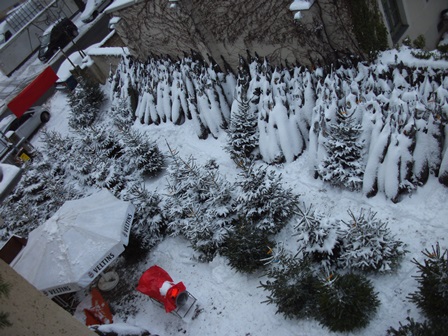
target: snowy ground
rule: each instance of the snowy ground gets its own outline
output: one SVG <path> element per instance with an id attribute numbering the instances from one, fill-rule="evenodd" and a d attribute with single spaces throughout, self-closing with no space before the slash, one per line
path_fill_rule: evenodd
<path id="1" fill-rule="evenodd" d="M 167 314 L 147 297 L 139 293 L 131 304 L 136 308 L 136 315 L 125 319 L 119 315 L 114 316 L 114 323 L 125 323 L 143 328 L 161 336 L 182 334 L 189 335 L 305 335 L 309 336 L 326 335 L 338 335 L 320 326 L 315 320 L 285 320 L 282 315 L 275 314 L 276 307 L 262 303 L 268 293 L 259 288 L 259 282 L 266 280 L 261 273 L 250 276 L 234 272 L 223 257 L 217 257 L 210 263 L 201 263 L 194 260 L 195 253 L 182 238 L 167 238 L 153 250 L 145 261 L 136 266 L 134 270 L 139 275 L 152 265 L 157 264 L 166 270 L 176 282 L 183 281 L 187 288 L 198 300 L 199 309 L 203 309 L 196 318 L 192 319 L 192 313 L 183 319 Z M 376 315 L 366 329 L 343 335 L 384 335 L 389 326 L 398 327 L 398 322 L 410 316 L 418 320 L 423 319 L 415 305 L 409 302 L 406 296 L 416 290 L 417 282 L 412 276 L 417 274 L 415 265 L 411 263 L 411 259 L 424 260 L 421 251 L 439 242 L 443 250 L 448 248 L 448 210 L 446 206 L 448 191 L 432 176 L 427 184 L 397 204 L 390 202 L 381 194 L 369 199 L 361 194 L 334 189 L 321 181 L 314 179 L 305 153 L 296 161 L 277 167 L 278 171 L 282 172 L 285 184 L 301 196 L 302 201 L 338 219 L 348 219 L 347 209 L 357 214 L 361 208 L 370 209 L 377 213 L 377 217 L 389 223 L 390 230 L 406 244 L 407 253 L 396 274 L 370 276 L 381 301 L 381 305 Z M 185 159 L 191 154 L 201 163 L 213 158 L 219 164 L 221 173 L 232 182 L 237 172 L 234 164 L 223 149 L 227 135 L 222 131 L 218 139 L 199 140 L 187 122 L 183 127 L 166 124 L 155 126 L 134 125 L 138 129 L 148 132 L 148 136 L 157 143 L 162 151 L 167 152 L 167 143 Z M 67 119 L 69 111 L 65 93 L 58 92 L 47 102 L 53 116 L 47 127 L 63 133 L 68 132 Z M 278 235 L 278 240 L 284 242 L 286 247 L 294 250 L 295 242 L 291 223 Z M 164 193 L 166 180 L 162 177 L 147 183 L 148 189 Z M 104 112 L 108 107 L 109 101 L 104 104 Z"/>

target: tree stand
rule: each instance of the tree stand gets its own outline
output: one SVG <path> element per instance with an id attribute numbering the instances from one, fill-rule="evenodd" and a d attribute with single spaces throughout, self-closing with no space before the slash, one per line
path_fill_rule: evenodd
<path id="1" fill-rule="evenodd" d="M 171 311 L 172 314 L 180 318 L 184 318 L 187 316 L 191 309 L 193 307 L 197 300 L 190 292 L 186 291 L 185 291 L 178 295 L 178 296 L 176 300 L 176 304 L 177 308 Z M 151 297 L 150 296 L 151 301 L 163 309 L 165 309 L 163 303 Z"/>

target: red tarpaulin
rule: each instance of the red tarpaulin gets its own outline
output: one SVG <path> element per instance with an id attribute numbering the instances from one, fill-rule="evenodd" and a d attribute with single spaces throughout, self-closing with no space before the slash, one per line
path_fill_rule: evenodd
<path id="1" fill-rule="evenodd" d="M 48 67 L 29 84 L 7 105 L 10 110 L 18 117 L 22 116 L 22 114 L 30 108 L 50 87 L 54 85 L 58 77 L 54 71 L 51 67 Z"/>
<path id="2" fill-rule="evenodd" d="M 156 265 L 149 268 L 148 270 L 144 272 L 139 281 L 139 283 L 136 289 L 142 293 L 147 295 L 156 300 L 164 304 L 166 312 L 170 312 L 177 308 L 176 305 L 176 299 L 179 294 L 183 293 L 186 289 L 185 285 L 181 282 L 174 284 L 173 280 L 165 270 Z"/>

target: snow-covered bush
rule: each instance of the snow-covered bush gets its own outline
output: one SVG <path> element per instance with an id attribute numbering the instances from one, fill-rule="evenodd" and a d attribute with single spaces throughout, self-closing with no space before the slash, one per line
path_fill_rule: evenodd
<path id="1" fill-rule="evenodd" d="M 226 240 L 221 253 L 228 258 L 230 266 L 240 272 L 247 273 L 252 273 L 265 266 L 265 262 L 264 260 L 269 252 L 270 246 L 274 245 L 266 233 L 256 228 L 254 224 L 242 218 L 240 218 L 235 224 L 235 229 Z"/>
<path id="2" fill-rule="evenodd" d="M 314 274 L 307 259 L 298 259 L 290 255 L 285 254 L 280 256 L 278 261 L 268 270 L 266 275 L 269 279 L 264 282 L 259 283 L 263 289 L 270 292 L 265 303 L 277 305 L 277 313 L 281 313 L 288 318 L 306 318 L 313 317 L 316 311 L 319 280 Z"/>
<path id="3" fill-rule="evenodd" d="M 410 295 L 410 300 L 414 303 L 421 309 L 432 325 L 438 326 L 446 328 L 448 321 L 448 251 L 446 249 L 442 254 L 438 242 L 435 247 L 433 246 L 431 251 L 426 250 L 422 252 L 425 257 L 423 264 L 414 258 L 412 261 L 418 268 L 419 275 L 416 277 L 419 283 L 418 290 Z"/>
<path id="4" fill-rule="evenodd" d="M 298 250 L 305 255 L 309 256 L 312 261 L 320 263 L 324 269 L 329 270 L 335 263 L 339 254 L 340 246 L 341 242 L 339 236 L 339 231 L 340 221 L 337 220 L 316 212 L 311 206 L 303 211 L 299 209 L 299 220 L 295 227 L 298 245 Z"/>
<path id="5" fill-rule="evenodd" d="M 386 223 L 381 220 L 376 218 L 376 214 L 370 210 L 367 211 L 361 210 L 357 218 L 353 213 L 349 211 L 351 218 L 350 222 L 345 222 L 345 227 L 341 232 L 342 248 L 338 260 L 339 267 L 346 269 L 356 269 L 365 271 L 388 272 L 397 268 L 403 256 L 406 252 L 402 241 L 395 239 Z"/>
<path id="6" fill-rule="evenodd" d="M 274 171 L 262 166 L 258 167 L 252 166 L 248 170 L 241 173 L 236 185 L 239 189 L 236 208 L 239 216 L 242 216 L 254 223 L 257 229 L 272 234 L 276 234 L 285 226 L 287 222 L 293 215 L 298 203 L 299 196 L 293 193 L 291 188 L 285 189 L 282 183 L 282 176 Z"/>
<path id="7" fill-rule="evenodd" d="M 222 177 L 215 162 L 211 161 L 202 166 L 197 164 L 192 156 L 186 161 L 172 151 L 172 161 L 168 168 L 168 188 L 169 195 L 164 207 L 168 222 L 168 227 L 172 235 L 182 235 L 190 241 L 194 249 L 202 253 L 203 260 L 211 260 L 215 254 L 222 246 L 228 236 L 233 230 L 234 212 L 234 198 L 231 184 Z"/>
<path id="8" fill-rule="evenodd" d="M 375 313 L 380 303 L 371 283 L 365 276 L 351 273 L 340 275 L 331 275 L 323 281 L 318 294 L 318 307 L 315 313 L 316 319 L 323 325 L 327 327 L 334 332 L 347 332 L 367 326 L 371 318 Z"/>

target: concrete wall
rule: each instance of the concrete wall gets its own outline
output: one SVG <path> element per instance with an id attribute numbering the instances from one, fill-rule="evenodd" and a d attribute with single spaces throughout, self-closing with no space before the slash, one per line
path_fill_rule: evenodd
<path id="1" fill-rule="evenodd" d="M 9 314 L 8 319 L 13 325 L 0 330 L 0 334 L 11 336 L 59 336 L 63 335 L 68 336 L 97 336 L 97 334 L 90 330 L 66 311 L 60 307 L 37 290 L 0 258 L 0 275 L 4 282 L 11 284 L 9 295 L 6 299 L 3 295 L 0 299 L 0 311 L 5 312 Z"/>

